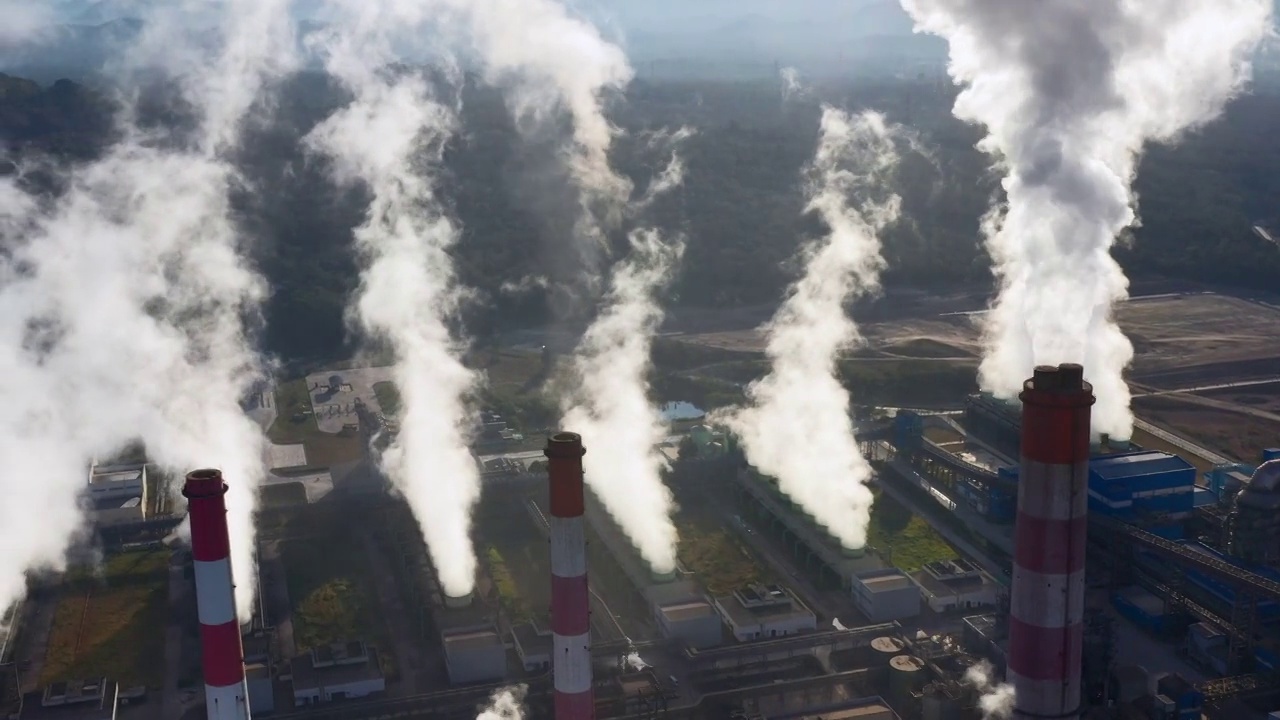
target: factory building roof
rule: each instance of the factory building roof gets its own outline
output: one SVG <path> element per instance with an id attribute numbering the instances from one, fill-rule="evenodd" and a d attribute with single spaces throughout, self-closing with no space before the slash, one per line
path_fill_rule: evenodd
<path id="1" fill-rule="evenodd" d="M 502 640 L 494 630 L 480 630 L 444 635 L 443 642 L 446 653 L 453 652 L 465 652 L 489 649 L 496 645 L 502 647 Z"/>
<path id="2" fill-rule="evenodd" d="M 309 652 L 295 658 L 291 664 L 292 682 L 295 693 L 325 686 L 337 686 L 377 679 L 382 675 L 377 648 L 367 648 L 365 656 L 358 662 L 343 664 L 316 664 L 316 653 Z M 320 663 L 327 663 L 323 658 Z"/>
<path id="3" fill-rule="evenodd" d="M 729 615 L 729 619 L 736 625 L 741 626 L 777 621 L 786 618 L 812 615 L 811 611 L 797 599 L 791 592 L 779 585 L 761 585 L 739 590 L 730 595 L 717 597 L 716 602 Z"/>
<path id="4" fill-rule="evenodd" d="M 1194 478 L 1195 468 L 1181 457 L 1158 451 L 1140 451 L 1095 457 L 1090 462 L 1090 473 L 1102 480 L 1116 480 L 1169 473 L 1190 471 Z"/>
<path id="5" fill-rule="evenodd" d="M 21 718 L 25 720 L 113 720 L 116 716 L 118 689 L 117 683 L 102 678 L 87 680 L 71 680 L 55 682 L 45 687 L 43 691 L 29 695 L 23 702 Z"/>
<path id="6" fill-rule="evenodd" d="M 714 609 L 707 601 L 694 601 L 659 607 L 659 612 L 670 622 L 682 622 L 716 615 Z"/>
<path id="7" fill-rule="evenodd" d="M 819 713 L 800 716 L 797 720 L 895 720 L 898 716 L 884 702 L 874 702 L 868 704 L 850 708 L 823 711 Z"/>
<path id="8" fill-rule="evenodd" d="M 913 584 L 908 576 L 899 570 L 892 568 L 878 570 L 860 573 L 854 577 L 871 593 L 890 592 L 912 587 Z"/>

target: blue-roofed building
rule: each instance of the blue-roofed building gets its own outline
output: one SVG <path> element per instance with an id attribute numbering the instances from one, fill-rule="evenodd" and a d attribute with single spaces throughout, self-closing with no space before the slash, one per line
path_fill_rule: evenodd
<path id="1" fill-rule="evenodd" d="M 1183 458 L 1158 451 L 1139 451 L 1135 452 L 1098 456 L 1091 459 L 1089 469 L 1089 496 L 1090 511 L 1128 519 L 1162 515 L 1172 520 L 1189 516 L 1193 509 L 1196 472 L 1195 468 Z"/>

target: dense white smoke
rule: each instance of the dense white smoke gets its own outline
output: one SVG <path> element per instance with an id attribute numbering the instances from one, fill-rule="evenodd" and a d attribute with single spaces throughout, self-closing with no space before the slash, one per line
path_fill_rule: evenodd
<path id="1" fill-rule="evenodd" d="M 604 39 L 594 25 L 571 13 L 560 0 L 439 0 L 459 11 L 482 62 L 487 81 L 507 87 L 509 104 L 519 120 L 545 124 L 567 111 L 572 120 L 573 142 L 565 160 L 580 192 L 584 212 L 577 232 L 598 242 L 604 240 L 599 224 L 593 221 L 593 212 L 614 221 L 631 190 L 630 183 L 611 169 L 608 154 L 615 132 L 601 109 L 604 93 L 627 86 L 634 74 L 622 49 Z"/>
<path id="2" fill-rule="evenodd" d="M 527 689 L 523 684 L 495 691 L 491 697 L 490 704 L 479 713 L 476 720 L 520 720 L 524 717 L 523 704 Z"/>
<path id="3" fill-rule="evenodd" d="M 473 590 L 476 560 L 469 536 L 471 511 L 480 494 L 478 470 L 468 447 L 471 419 L 466 399 L 477 378 L 461 361 L 461 343 L 451 335 L 449 321 L 459 301 L 449 251 L 460 233 L 441 208 L 435 176 L 445 144 L 453 132 L 457 111 L 436 100 L 428 80 L 418 72 L 394 67 L 393 41 L 430 21 L 431 4 L 412 0 L 330 0 L 337 30 L 319 41 L 328 71 L 355 95 L 354 102 L 317 127 L 308 140 L 333 158 L 336 175 L 345 180 L 366 183 L 373 196 L 365 223 L 354 232 L 366 264 L 352 315 L 368 333 L 390 342 L 396 356 L 395 379 L 403 404 L 399 435 L 382 456 L 383 467 L 404 496 L 420 524 L 444 592 L 457 598 Z"/>
<path id="4" fill-rule="evenodd" d="M 969 667 L 964 676 L 964 680 L 979 693 L 979 706 L 984 720 L 1003 720 L 1011 716 L 1015 705 L 1015 690 L 1011 684 L 995 682 L 991 665 L 984 661 Z"/>
<path id="5" fill-rule="evenodd" d="M 87 463 L 142 438 L 152 460 L 176 473 L 207 465 L 221 468 L 230 486 L 227 501 L 238 612 L 248 618 L 255 589 L 253 514 L 264 463 L 262 435 L 241 409 L 239 400 L 260 375 L 259 363 L 247 346 L 242 319 L 265 297 L 263 283 L 244 263 L 227 195 L 238 179 L 227 158 L 265 83 L 290 69 L 292 40 L 285 1 L 236 0 L 222 5 L 213 58 L 194 37 L 211 35 L 183 23 L 188 7 L 178 4 L 149 19 L 148 29 L 119 71 L 126 81 L 158 70 L 176 81 L 199 120 L 190 138 L 159 137 L 136 128 L 128 111 L 122 119 L 122 139 L 98 160 L 71 171 L 63 196 L 52 202 L 32 202 L 11 177 L 0 181 L 0 225 L 5 251 L 0 272 L 0 381 L 6 402 L 0 421 L 0 478 L 10 502 L 0 503 L 0 607 L 21 593 L 23 570 L 42 565 L 60 566 L 67 543 L 81 520 L 75 504 L 85 482 Z"/>
<path id="6" fill-rule="evenodd" d="M 607 230 L 615 226 L 627 211 L 639 211 L 682 180 L 681 165 L 675 160 L 636 203 L 628 204 L 633 185 L 610 166 L 609 153 L 616 131 L 603 111 L 604 94 L 623 88 L 634 75 L 621 49 L 603 39 L 597 29 L 555 0 L 444 0 L 459 11 L 478 52 L 488 81 L 506 87 L 512 112 L 522 124 L 541 127 L 567 114 L 572 123 L 572 139 L 563 157 L 581 204 L 574 237 L 585 262 L 583 282 L 597 283 L 595 260 L 603 254 Z M 586 479 L 653 568 L 663 573 L 675 567 L 675 530 L 670 518 L 671 498 L 659 475 L 664 462 L 656 447 L 666 430 L 647 396 L 650 340 L 662 317 L 655 296 L 681 255 L 681 244 L 667 241 L 657 230 L 645 229 L 630 234 L 631 255 L 614 270 L 603 310 L 580 344 L 574 364 L 581 386 L 566 402 L 564 426 L 582 434 L 590 451 L 584 459 Z M 689 133 L 682 131 L 654 141 L 679 141 Z"/>
<path id="7" fill-rule="evenodd" d="M 42 3 L 29 0 L 0 0 L 0 18 L 5 19 L 0 24 L 0 53 L 4 52 L 9 44 L 30 40 L 32 35 L 48 28 L 56 19 L 53 9 Z"/>
<path id="8" fill-rule="evenodd" d="M 641 229 L 630 233 L 631 253 L 614 271 L 605 307 L 581 341 L 574 362 L 575 375 L 580 381 L 580 392 L 566 403 L 563 425 L 583 435 L 590 449 L 583 461 L 586 480 L 655 572 L 665 573 L 675 569 L 677 534 L 670 515 L 673 508 L 672 497 L 659 475 L 666 462 L 657 448 L 667 433 L 666 425 L 648 395 L 648 375 L 653 334 L 663 318 L 657 297 L 683 252 L 682 243 L 666 241 L 656 229 Z"/>
<path id="9" fill-rule="evenodd" d="M 989 134 L 979 147 L 999 158 L 1008 200 L 988 217 L 984 229 L 1002 289 L 987 324 L 987 352 L 980 370 L 980 384 L 1004 397 L 1013 397 L 1037 364 L 1082 363 L 1099 397 L 1093 413 L 1094 430 L 1122 439 L 1131 436 L 1130 395 L 1122 375 L 1134 352 L 1112 318 L 1113 305 L 1127 297 L 1127 280 L 1109 252 L 1119 232 L 1135 223 L 1133 180 L 1140 151 L 1148 141 L 1171 141 L 1187 130 L 1212 120 L 1248 79 L 1250 54 L 1269 31 L 1272 0 L 1087 0 L 1046 0 L 1032 3 L 1003 0 L 901 0 L 921 30 L 949 40 L 952 77 L 965 86 L 954 107 L 957 118 L 986 126 Z"/>
<path id="10" fill-rule="evenodd" d="M 831 230 L 827 236 L 804 249 L 805 271 L 765 329 L 768 335 L 766 352 L 772 365 L 769 375 L 747 387 L 750 406 L 717 417 L 739 435 L 749 461 L 763 473 L 778 478 L 781 488 L 849 548 L 864 548 L 873 497 L 865 484 L 871 468 L 858 449 L 851 418 L 849 394 L 840 381 L 837 364 L 841 353 L 859 341 L 858 329 L 846 313 L 846 304 L 856 296 L 877 289 L 881 266 L 879 232 L 899 217 L 899 198 L 882 190 L 898 162 L 893 128 L 879 115 L 867 112 L 853 117 L 839 109 L 824 107 L 817 153 L 809 169 L 808 211 L 816 212 Z"/>

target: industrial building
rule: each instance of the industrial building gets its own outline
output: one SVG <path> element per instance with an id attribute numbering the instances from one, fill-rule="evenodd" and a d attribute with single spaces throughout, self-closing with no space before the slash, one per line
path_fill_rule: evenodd
<path id="1" fill-rule="evenodd" d="M 927 563 L 922 569 L 910 574 L 910 578 L 919 589 L 919 595 L 934 612 L 942 613 L 957 609 L 966 609 L 993 606 L 997 603 L 1001 588 L 990 575 L 974 564 L 962 558 Z"/>
<path id="2" fill-rule="evenodd" d="M 89 467 L 86 497 L 94 523 L 100 527 L 112 527 L 143 522 L 146 518 L 148 495 L 147 468 L 146 464 L 100 465 L 94 463 Z"/>
<path id="3" fill-rule="evenodd" d="M 534 623 L 522 623 L 512 627 L 512 638 L 514 647 L 525 671 L 533 672 L 550 668 L 553 645 L 552 632 L 542 630 Z"/>
<path id="4" fill-rule="evenodd" d="M 27 696 L 18 716 L 19 720 L 117 720 L 118 684 L 105 678 L 95 678 L 88 680 L 72 680 L 56 682 L 45 687 L 43 691 Z"/>
<path id="5" fill-rule="evenodd" d="M 714 605 L 735 639 L 740 642 L 769 638 L 783 637 L 816 629 L 816 616 L 791 590 L 780 585 L 754 585 L 714 599 Z"/>
<path id="6" fill-rule="evenodd" d="M 450 683 L 457 684 L 496 681 L 505 678 L 507 669 L 506 650 L 501 638 L 495 629 L 487 627 L 471 630 L 458 630 L 442 635 L 442 641 Z"/>
<path id="7" fill-rule="evenodd" d="M 722 641 L 722 626 L 719 616 L 691 572 L 678 565 L 673 572 L 662 574 L 651 572 L 635 547 L 594 494 L 587 490 L 585 494 L 585 518 L 610 553 L 611 557 L 624 572 L 645 600 L 654 620 L 664 637 L 681 640 L 693 647 L 709 647 Z"/>
<path id="8" fill-rule="evenodd" d="M 381 670 L 377 649 L 368 647 L 363 641 L 351 641 L 318 647 L 294 659 L 291 664 L 291 687 L 295 706 L 299 707 L 339 700 L 365 697 L 385 690 L 385 679 Z"/>
<path id="9" fill-rule="evenodd" d="M 683 641 L 689 647 L 700 649 L 714 647 L 723 642 L 723 626 L 720 617 L 710 603 L 704 597 L 686 602 L 662 605 L 657 608 L 657 619 L 660 631 L 664 637 Z"/>
<path id="10" fill-rule="evenodd" d="M 885 622 L 911 618 L 920 614 L 921 600 L 921 587 L 905 573 L 893 567 L 860 573 L 854 576 L 852 583 L 852 594 L 855 605 L 871 622 Z"/>

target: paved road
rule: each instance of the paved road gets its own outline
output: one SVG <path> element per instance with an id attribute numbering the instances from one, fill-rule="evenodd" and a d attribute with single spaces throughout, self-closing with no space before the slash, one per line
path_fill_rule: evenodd
<path id="1" fill-rule="evenodd" d="M 1217 390 L 1241 388 L 1275 384 L 1280 383 L 1280 377 L 1271 377 L 1263 379 L 1233 382 L 1160 390 L 1149 390 L 1133 393 L 1133 398 L 1179 394 L 1204 392 Z"/>

